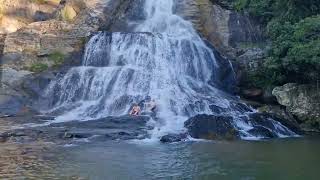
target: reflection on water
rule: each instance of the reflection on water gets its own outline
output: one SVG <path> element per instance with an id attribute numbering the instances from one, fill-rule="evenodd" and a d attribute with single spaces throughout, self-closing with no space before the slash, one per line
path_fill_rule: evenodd
<path id="1" fill-rule="evenodd" d="M 28 144 L 0 143 L 0 179 L 81 179 L 76 176 L 69 175 L 59 174 L 55 171 L 58 167 L 60 163 L 59 162 L 64 159 L 55 152 L 49 150 L 53 148 L 53 144 L 47 143 L 43 143 L 39 142 L 32 144 Z"/>
<path id="2" fill-rule="evenodd" d="M 320 139 L 301 139 L 293 139 L 258 142 L 187 142 L 175 144 L 166 144 L 137 142 L 105 142 L 81 144 L 77 146 L 62 147 L 54 148 L 47 144 L 43 145 L 22 146 L 16 145 L 0 146 L 0 179 L 8 178 L 15 179 L 19 177 L 25 177 L 37 179 L 149 179 L 243 179 L 247 180 L 256 179 L 279 179 L 283 180 L 288 179 L 318 179 L 318 165 L 320 161 Z"/>

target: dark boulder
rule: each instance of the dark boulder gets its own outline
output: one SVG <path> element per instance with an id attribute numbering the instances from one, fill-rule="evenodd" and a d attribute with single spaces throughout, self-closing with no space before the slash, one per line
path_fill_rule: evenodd
<path id="1" fill-rule="evenodd" d="M 248 131 L 248 133 L 254 136 L 264 138 L 274 138 L 278 137 L 276 133 L 265 127 L 261 126 L 254 126 L 254 128 Z"/>
<path id="2" fill-rule="evenodd" d="M 216 105 L 210 105 L 209 107 L 211 111 L 217 114 L 219 114 L 227 112 L 229 110 L 227 108 L 223 108 Z"/>
<path id="3" fill-rule="evenodd" d="M 228 140 L 239 139 L 240 137 L 239 133 L 238 132 L 235 128 L 233 124 L 233 118 L 230 116 L 222 116 L 208 115 L 202 114 L 204 115 L 198 115 L 187 120 L 184 125 L 188 130 L 189 135 L 194 138 L 200 139 L 217 140 Z"/>
<path id="4" fill-rule="evenodd" d="M 288 120 L 283 119 L 273 114 L 265 113 L 253 113 L 249 115 L 249 119 L 250 121 L 254 126 L 255 127 L 263 127 L 269 129 L 269 131 L 274 132 L 281 133 L 281 134 L 289 136 L 292 135 L 290 131 L 291 131 L 297 134 L 302 134 L 302 132 L 298 125 L 298 124 L 295 123 Z M 283 125 L 285 128 L 280 127 L 279 125 Z"/>
<path id="5" fill-rule="evenodd" d="M 76 139 L 79 139 L 88 138 L 92 136 L 92 134 L 86 132 L 72 131 L 70 132 L 65 132 L 62 137 L 62 138 L 69 139 L 74 139 L 72 138 Z"/>
<path id="6" fill-rule="evenodd" d="M 183 133 L 184 134 L 169 134 L 161 137 L 160 141 L 164 143 L 171 143 L 178 142 L 182 141 L 187 138 L 187 134 Z"/>
<path id="7" fill-rule="evenodd" d="M 275 138 L 288 136 L 289 137 L 303 134 L 298 125 L 290 121 L 282 119 L 272 114 L 262 113 L 251 113 L 246 116 L 239 117 L 245 122 L 251 125 L 253 127 L 247 131 L 240 130 L 234 125 L 234 121 L 233 117 L 229 116 L 205 115 L 198 115 L 189 119 L 185 122 L 185 126 L 188 130 L 191 137 L 199 139 L 218 140 L 225 140 L 240 139 L 240 137 L 247 137 L 270 138 Z"/>

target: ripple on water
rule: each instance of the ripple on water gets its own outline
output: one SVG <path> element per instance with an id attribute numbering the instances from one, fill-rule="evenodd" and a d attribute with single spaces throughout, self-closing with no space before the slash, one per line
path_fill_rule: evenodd
<path id="1" fill-rule="evenodd" d="M 57 173 L 56 170 L 60 163 L 58 163 L 64 159 L 52 151 L 55 147 L 53 143 L 46 143 L 39 142 L 30 144 L 6 143 L 0 143 L 0 179 L 55 179 L 81 179 L 76 176 L 65 176 Z"/>

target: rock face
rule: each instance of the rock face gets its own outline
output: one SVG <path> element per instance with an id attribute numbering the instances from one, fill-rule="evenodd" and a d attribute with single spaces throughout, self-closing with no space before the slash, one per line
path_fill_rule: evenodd
<path id="1" fill-rule="evenodd" d="M 8 33 L 15 32 L 23 27 L 27 26 L 30 22 L 41 21 L 46 20 L 54 17 L 54 12 L 58 10 L 60 0 L 48 0 L 47 3 L 27 0 L 0 0 L 0 33 Z"/>
<path id="2" fill-rule="evenodd" d="M 222 54 L 232 62 L 236 76 L 237 81 L 241 89 L 244 88 L 248 88 L 248 74 L 257 71 L 263 62 L 266 52 L 264 29 L 250 17 L 248 15 L 239 13 L 232 9 L 232 4 L 226 1 L 214 0 L 178 0 L 177 13 L 193 23 L 194 26 L 202 36 L 206 39 Z"/>
<path id="3" fill-rule="evenodd" d="M 239 134 L 233 125 L 233 119 L 232 117 L 224 116 L 202 115 L 198 115 L 192 118 L 191 118 L 185 122 L 185 126 L 188 130 L 189 133 L 191 137 L 199 139 L 218 140 L 222 140 L 226 139 L 228 140 L 237 139 L 239 138 Z"/>
<path id="4" fill-rule="evenodd" d="M 178 6 L 177 12 L 187 19 L 191 21 L 199 32 L 207 39 L 222 53 L 226 55 L 231 58 L 235 58 L 241 56 L 241 55 L 253 57 L 260 58 L 261 52 L 259 48 L 253 48 L 249 46 L 264 41 L 264 36 L 261 27 L 246 15 L 241 14 L 229 9 L 225 6 L 221 6 L 221 3 L 215 1 L 205 0 L 180 0 Z"/>
<path id="5" fill-rule="evenodd" d="M 22 84 L 24 78 L 30 74 L 32 72 L 24 71 L 17 71 L 13 69 L 7 68 L 3 69 L 2 70 L 2 74 L 0 85 L 0 117 L 3 116 L 10 116 L 15 115 L 24 110 L 26 110 L 24 105 L 26 101 L 25 95 L 22 91 L 20 85 L 21 84 Z"/>
<path id="6" fill-rule="evenodd" d="M 287 111 L 289 112 L 297 118 L 298 122 L 302 124 L 302 127 L 306 130 L 311 130 L 313 129 L 320 130 L 320 88 L 315 85 L 301 85 L 293 83 L 289 83 L 281 87 L 277 87 L 273 90 L 272 94 L 277 97 L 278 103 L 286 107 Z"/>
<path id="7" fill-rule="evenodd" d="M 50 3 L 39 4 L 39 6 L 45 5 L 54 8 L 52 18 L 41 21 L 31 21 L 25 26 L 21 27 L 18 31 L 7 34 L 4 41 L 2 62 L 4 67 L 9 67 L 18 70 L 27 69 L 36 72 L 43 71 L 49 68 L 53 68 L 58 67 L 71 60 L 78 59 L 78 61 L 73 63 L 77 64 L 80 62 L 83 49 L 87 39 L 91 34 L 97 31 L 103 26 L 110 23 L 114 17 L 115 11 L 123 4 L 124 0 L 118 1 L 110 0 L 106 1 L 100 0 L 94 0 L 90 1 L 82 0 L 70 0 L 65 3 L 59 2 L 55 5 L 50 5 Z M 8 5 L 7 9 L 14 11 L 20 6 L 14 4 L 10 6 L 9 0 L 4 0 Z M 27 3 L 25 9 L 32 11 L 33 6 L 29 7 L 34 3 Z M 32 17 L 35 15 L 31 13 Z M 22 15 L 28 17 L 30 16 L 24 15 Z"/>
<path id="8" fill-rule="evenodd" d="M 129 4 L 124 0 L 89 0 L 70 0 L 66 1 L 54 0 L 39 1 L 21 0 L 0 0 L 0 22 L 7 16 L 16 19 L 23 18 L 24 25 L 10 30 L 4 29 L 6 25 L 0 23 L 0 59 L 2 71 L 0 71 L 0 116 L 15 116 L 22 112 L 29 111 L 30 108 L 41 95 L 46 86 L 56 75 L 61 73 L 70 66 L 78 65 L 81 62 L 82 54 L 87 37 L 96 32 L 106 24 L 112 24 L 113 20 L 120 16 L 122 10 L 126 9 Z M 11 19 L 9 23 L 14 23 Z"/>

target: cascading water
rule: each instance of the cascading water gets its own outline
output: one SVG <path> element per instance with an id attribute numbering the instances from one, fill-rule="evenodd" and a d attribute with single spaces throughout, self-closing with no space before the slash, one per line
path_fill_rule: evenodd
<path id="1" fill-rule="evenodd" d="M 46 92 L 48 96 L 53 96 L 51 104 L 53 108 L 49 111 L 60 115 L 56 118 L 56 122 L 76 120 L 89 120 L 109 116 L 119 116 L 127 114 L 132 104 L 140 101 L 149 96 L 156 100 L 158 109 L 157 118 L 159 122 L 151 133 L 154 138 L 169 133 L 176 133 L 184 130 L 183 123 L 189 118 L 198 114 L 226 114 L 234 118 L 234 125 L 241 132 L 243 137 L 251 136 L 247 131 L 252 128 L 250 122 L 241 119 L 253 110 L 238 102 L 237 98 L 230 95 L 218 89 L 213 80 L 219 72 L 219 66 L 211 49 L 206 45 L 193 28 L 192 24 L 173 13 L 174 0 L 145 0 L 145 6 L 146 20 L 135 28 L 133 33 L 123 33 L 119 32 L 113 33 L 101 32 L 92 37 L 87 44 L 82 66 L 72 68 L 61 78 L 51 83 Z M 278 123 L 279 133 L 288 134 L 292 132 Z"/>

